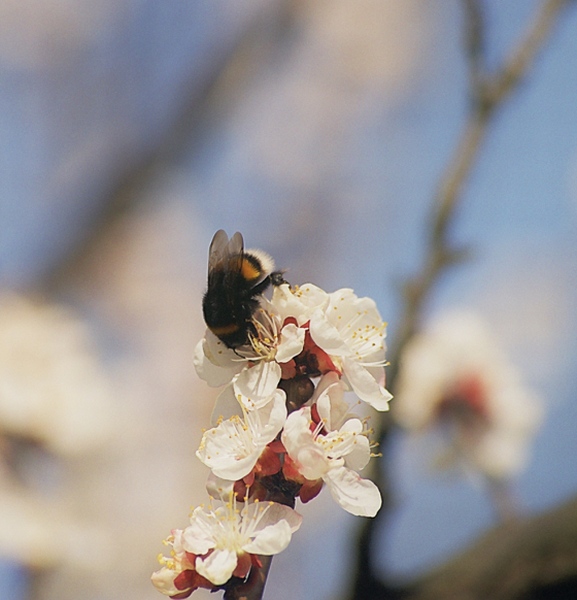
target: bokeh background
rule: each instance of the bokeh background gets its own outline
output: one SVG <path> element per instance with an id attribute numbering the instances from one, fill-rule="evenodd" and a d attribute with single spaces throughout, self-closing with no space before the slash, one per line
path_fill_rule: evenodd
<path id="1" fill-rule="evenodd" d="M 97 418 L 79 415 L 80 421 L 102 428 L 102 440 L 76 454 L 7 441 L 18 457 L 19 492 L 37 513 L 1 519 L 0 596 L 12 599 L 148 600 L 160 597 L 148 581 L 169 529 L 184 526 L 190 506 L 205 501 L 205 470 L 194 455 L 215 396 L 194 374 L 191 355 L 204 330 L 200 306 L 205 281 L 208 244 L 215 230 L 242 231 L 248 247 L 266 248 L 293 283 L 311 281 L 330 291 L 344 286 L 375 299 L 393 337 L 401 306 L 399 284 L 422 264 L 429 207 L 440 176 L 453 150 L 467 110 L 467 79 L 462 47 L 462 9 L 455 0 L 313 0 L 245 0 L 145 1 L 4 0 L 0 7 L 0 292 L 21 294 L 39 305 L 59 306 L 82 332 L 106 388 Z M 470 179 L 451 236 L 472 248 L 471 258 L 439 281 L 425 317 L 451 307 L 474 309 L 489 322 L 526 381 L 542 399 L 546 412 L 526 469 L 515 482 L 517 497 L 526 511 L 545 510 L 577 492 L 577 405 L 575 398 L 577 341 L 577 9 L 566 9 L 525 82 L 496 117 Z M 407 439 L 399 438 L 391 461 L 396 507 L 378 555 L 386 572 L 406 578 L 447 558 L 494 522 L 493 506 L 482 488 L 466 478 L 432 473 Z M 275 560 L 267 587 L 277 598 L 337 598 L 346 585 L 356 520 L 344 514 L 324 495 L 302 510 L 306 520 L 288 549 Z M 488 62 L 496 68 L 518 38 L 540 2 L 487 1 Z M 80 405 L 88 390 L 76 382 Z"/>

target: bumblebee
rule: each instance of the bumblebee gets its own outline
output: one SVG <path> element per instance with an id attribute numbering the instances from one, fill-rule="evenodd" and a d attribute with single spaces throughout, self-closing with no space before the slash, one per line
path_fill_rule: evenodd
<path id="1" fill-rule="evenodd" d="M 215 233 L 210 245 L 208 263 L 208 286 L 203 298 L 203 315 L 207 326 L 228 348 L 235 349 L 249 342 L 251 334 L 256 336 L 256 329 L 253 322 L 253 316 L 259 305 L 259 296 L 271 285 L 279 285 L 285 282 L 281 271 L 274 271 L 274 262 L 268 254 L 259 250 L 244 250 L 243 236 L 238 231 L 229 239 L 224 230 L 220 230 Z"/>

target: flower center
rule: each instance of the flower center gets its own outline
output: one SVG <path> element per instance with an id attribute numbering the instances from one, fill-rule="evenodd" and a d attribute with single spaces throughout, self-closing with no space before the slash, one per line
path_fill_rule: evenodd
<path id="1" fill-rule="evenodd" d="M 242 357 L 252 361 L 261 360 L 270 361 L 274 360 L 279 343 L 280 331 L 278 320 L 273 314 L 261 307 L 257 311 L 252 321 L 256 334 L 249 331 L 249 349 L 240 352 Z"/>

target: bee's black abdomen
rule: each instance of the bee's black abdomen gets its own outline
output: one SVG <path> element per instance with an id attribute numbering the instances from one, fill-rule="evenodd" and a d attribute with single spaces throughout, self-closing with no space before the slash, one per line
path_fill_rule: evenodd
<path id="1" fill-rule="evenodd" d="M 224 231 L 220 230 L 215 234 L 211 243 L 209 258 L 208 287 L 203 299 L 203 315 L 208 328 L 228 347 L 233 349 L 248 343 L 250 334 L 257 335 L 252 317 L 259 306 L 259 296 L 271 285 L 278 285 L 285 283 L 282 272 L 274 270 L 274 262 L 266 253 L 256 250 L 244 252 L 242 237 L 238 232 L 229 240 Z"/>

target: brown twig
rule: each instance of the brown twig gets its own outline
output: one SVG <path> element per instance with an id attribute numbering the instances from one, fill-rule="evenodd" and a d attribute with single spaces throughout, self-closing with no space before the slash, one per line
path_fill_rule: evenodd
<path id="1" fill-rule="evenodd" d="M 530 70 L 538 50 L 542 47 L 561 11 L 571 0 L 548 0 L 542 3 L 525 34 L 498 71 L 491 75 L 484 74 L 484 28 L 480 3 L 476 0 L 463 0 L 465 11 L 466 56 L 468 63 L 471 101 L 469 113 L 454 153 L 447 166 L 433 199 L 427 248 L 421 272 L 406 283 L 404 289 L 404 311 L 389 355 L 390 365 L 387 369 L 387 385 L 394 394 L 400 358 L 407 343 L 418 329 L 424 307 L 441 275 L 466 256 L 466 251 L 451 244 L 448 234 L 463 196 L 463 190 L 488 130 L 488 126 L 496 110 L 500 108 Z M 377 576 L 372 560 L 374 554 L 377 529 L 391 511 L 391 497 L 387 472 L 387 450 L 392 424 L 386 412 L 374 427 L 383 455 L 377 468 L 373 468 L 373 479 L 383 494 L 383 507 L 375 519 L 363 521 L 357 540 L 356 571 L 353 575 L 353 587 L 351 598 L 358 600 L 383 599 L 401 597 L 403 592 L 383 585 Z"/>
<path id="2" fill-rule="evenodd" d="M 492 529 L 456 557 L 425 575 L 411 587 L 407 600 L 434 600 L 449 598 L 475 600 L 500 600 L 544 598 L 577 598 L 577 496 L 556 508 L 547 512 Z M 562 588 L 564 594 L 553 592 Z"/>
<path id="3" fill-rule="evenodd" d="M 482 5 L 482 0 L 463 0 L 464 18 L 464 39 L 463 44 L 467 61 L 469 80 L 469 87 L 471 91 L 472 99 L 480 97 L 485 74 L 484 56 L 485 52 L 485 26 L 484 13 Z"/>
<path id="4" fill-rule="evenodd" d="M 223 600 L 261 600 L 263 596 L 265 586 L 272 561 L 273 556 L 259 556 L 262 566 L 257 568 L 253 567 L 246 582 L 242 582 L 229 586 L 223 596 Z"/>

